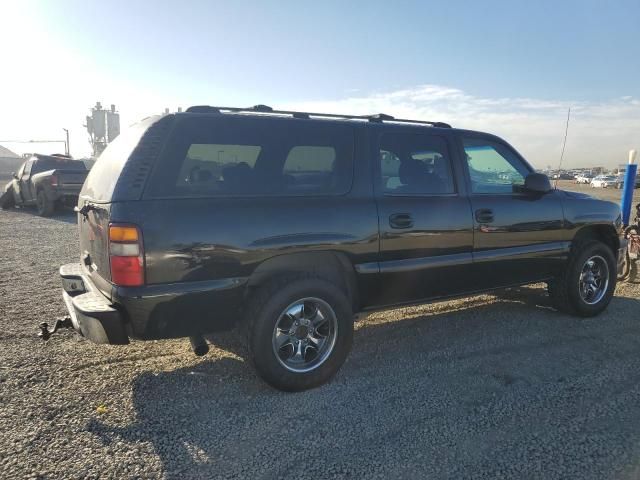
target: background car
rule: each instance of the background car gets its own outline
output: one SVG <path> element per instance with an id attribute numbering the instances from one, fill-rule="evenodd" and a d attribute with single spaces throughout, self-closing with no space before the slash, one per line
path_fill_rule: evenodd
<path id="1" fill-rule="evenodd" d="M 596 177 L 591 181 L 591 188 L 607 188 L 616 187 L 618 181 L 617 177 L 610 175 L 600 175 Z"/>
<path id="2" fill-rule="evenodd" d="M 48 155 L 34 154 L 21 166 L 17 173 L 12 173 L 12 179 L 4 188 L 0 200 L 0 208 L 7 209 L 16 206 L 36 206 L 39 216 L 51 216 L 57 207 L 65 205 L 76 205 L 81 188 L 87 175 L 88 171 L 83 161 L 73 159 L 67 155 L 58 154 Z"/>
<path id="3" fill-rule="evenodd" d="M 577 184 L 590 184 L 594 177 L 590 174 L 586 173 L 585 174 L 581 174 L 577 176 L 576 181 Z"/>
<path id="4" fill-rule="evenodd" d="M 616 177 L 616 183 L 615 187 L 619 189 L 623 189 L 625 176 L 624 174 L 621 174 Z M 640 188 L 640 175 L 636 175 L 634 184 L 634 188 Z"/>

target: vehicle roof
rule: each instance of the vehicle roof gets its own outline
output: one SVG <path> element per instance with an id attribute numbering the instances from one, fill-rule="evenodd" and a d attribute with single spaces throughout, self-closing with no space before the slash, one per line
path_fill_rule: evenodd
<path id="1" fill-rule="evenodd" d="M 291 111 L 284 111 L 274 110 L 264 105 L 257 105 L 249 108 L 229 107 L 197 106 L 188 108 L 185 112 L 168 113 L 177 117 L 204 116 L 208 117 L 231 116 L 235 117 L 239 116 L 272 121 L 278 119 L 284 119 L 305 122 L 326 122 L 330 124 L 344 124 L 345 122 L 361 126 L 361 128 L 408 129 L 422 129 L 426 128 L 433 129 L 442 133 L 460 133 L 465 135 L 490 137 L 496 140 L 505 141 L 499 137 L 490 133 L 481 131 L 455 128 L 446 123 L 438 121 L 428 121 L 408 119 L 399 119 L 383 113 L 371 115 L 349 115 Z"/>

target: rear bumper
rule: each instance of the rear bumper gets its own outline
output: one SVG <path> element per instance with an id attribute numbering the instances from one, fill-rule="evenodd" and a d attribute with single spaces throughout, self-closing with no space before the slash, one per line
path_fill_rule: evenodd
<path id="1" fill-rule="evenodd" d="M 63 296 L 75 329 L 95 343 L 128 344 L 130 338 L 146 340 L 185 337 L 234 329 L 239 318 L 245 290 L 246 278 L 234 278 L 133 287 L 113 286 L 110 299 L 103 295 L 86 273 L 81 264 L 68 264 L 59 268 L 63 287 Z"/>
<path id="2" fill-rule="evenodd" d="M 48 194 L 49 199 L 52 201 L 61 201 L 65 203 L 72 204 L 70 203 L 76 204 L 78 200 L 80 190 L 75 188 L 58 188 L 60 189 L 51 190 Z"/>
<path id="3" fill-rule="evenodd" d="M 63 298 L 69 312 L 75 330 L 85 337 L 96 343 L 109 344 L 128 344 L 129 340 L 125 327 L 125 323 L 120 311 L 116 309 L 106 297 L 100 293 L 88 277 L 84 275 L 80 264 L 67 264 L 59 268 L 63 287 Z"/>

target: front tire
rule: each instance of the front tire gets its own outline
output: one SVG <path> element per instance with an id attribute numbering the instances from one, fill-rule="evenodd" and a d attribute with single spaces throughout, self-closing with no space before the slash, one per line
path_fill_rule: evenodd
<path id="1" fill-rule="evenodd" d="M 353 314 L 349 300 L 343 291 L 325 279 L 306 275 L 290 275 L 272 281 L 261 287 L 251 296 L 245 314 L 245 322 L 247 329 L 249 356 L 258 374 L 271 386 L 284 391 L 302 391 L 322 385 L 335 375 L 346 359 L 351 347 L 353 336 Z"/>
<path id="2" fill-rule="evenodd" d="M 55 209 L 55 204 L 48 199 L 44 191 L 40 190 L 37 194 L 36 205 L 38 214 L 43 217 L 48 217 L 52 215 Z"/>
<path id="3" fill-rule="evenodd" d="M 617 264 L 614 254 L 606 244 L 596 240 L 579 241 L 573 246 L 568 263 L 562 272 L 549 283 L 549 293 L 553 304 L 560 311 L 574 315 L 585 317 L 595 316 L 602 312 L 609 304 L 613 296 L 617 278 Z"/>

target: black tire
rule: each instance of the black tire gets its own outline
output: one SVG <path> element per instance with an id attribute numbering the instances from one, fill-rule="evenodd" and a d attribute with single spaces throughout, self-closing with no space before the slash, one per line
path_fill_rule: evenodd
<path id="1" fill-rule="evenodd" d="M 348 356 L 353 341 L 353 314 L 350 302 L 345 293 L 326 279 L 303 274 L 282 276 L 269 282 L 255 291 L 249 299 L 244 318 L 247 336 L 249 356 L 257 372 L 265 382 L 278 389 L 285 391 L 301 391 L 317 387 L 329 381 L 338 371 Z M 302 372 L 291 371 L 282 364 L 275 351 L 274 342 L 274 332 L 286 309 L 294 303 L 309 298 L 319 299 L 331 308 L 336 320 L 335 339 L 326 359 L 310 371 Z"/>
<path id="2" fill-rule="evenodd" d="M 48 199 L 44 191 L 40 190 L 37 194 L 36 205 L 38 214 L 43 217 L 48 217 L 52 215 L 55 209 L 55 204 Z"/>
<path id="3" fill-rule="evenodd" d="M 11 188 L 10 186 L 5 192 L 0 195 L 0 208 L 4 210 L 12 208 L 15 206 L 15 200 L 12 186 Z"/>
<path id="4" fill-rule="evenodd" d="M 556 278 L 549 282 L 549 294 L 553 304 L 559 311 L 573 315 L 584 317 L 591 317 L 599 314 L 607 307 L 613 296 L 617 278 L 617 263 L 611 248 L 602 242 L 595 240 L 583 240 L 575 243 L 572 247 L 571 253 L 567 264 L 563 271 Z M 580 278 L 587 261 L 595 257 L 602 258 L 606 263 L 608 270 L 608 282 L 601 298 L 596 303 L 588 303 L 580 294 Z"/>

